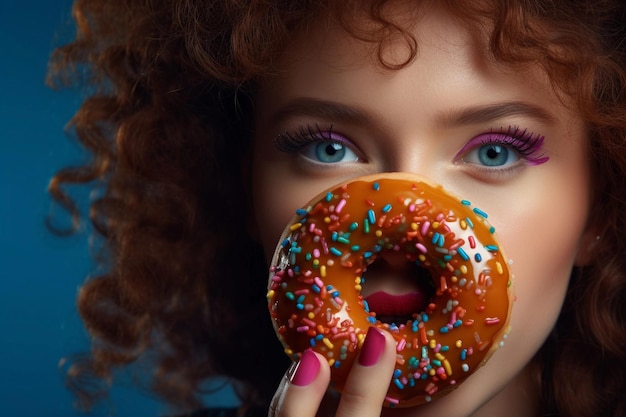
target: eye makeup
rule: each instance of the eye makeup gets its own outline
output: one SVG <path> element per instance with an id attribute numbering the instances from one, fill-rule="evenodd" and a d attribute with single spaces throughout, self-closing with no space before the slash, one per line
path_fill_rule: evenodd
<path id="1" fill-rule="evenodd" d="M 357 156 L 359 161 L 363 161 L 364 159 L 353 142 L 342 135 L 332 132 L 332 124 L 328 130 L 322 130 L 317 124 L 315 127 L 309 125 L 302 126 L 293 132 L 285 131 L 274 138 L 273 144 L 278 151 L 290 154 L 302 153 L 308 146 L 318 143 L 324 143 L 337 144 L 351 150 Z"/>
<path id="2" fill-rule="evenodd" d="M 505 130 L 503 129 L 499 132 L 492 132 L 478 135 L 473 138 L 466 144 L 462 148 L 453 159 L 463 162 L 463 156 L 472 150 L 487 145 L 496 145 L 509 147 L 518 154 L 520 158 L 528 165 L 534 166 L 543 164 L 549 160 L 549 157 L 544 155 L 542 152 L 545 137 L 541 135 L 537 135 L 531 132 L 526 129 L 522 129 L 516 126 L 510 126 Z"/>

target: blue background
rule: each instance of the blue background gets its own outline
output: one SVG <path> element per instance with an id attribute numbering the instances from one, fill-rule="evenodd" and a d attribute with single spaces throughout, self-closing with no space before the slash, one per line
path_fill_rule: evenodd
<path id="1" fill-rule="evenodd" d="M 72 396 L 65 389 L 59 364 L 63 356 L 88 349 L 88 340 L 75 310 L 75 298 L 78 288 L 92 268 L 88 245 L 88 231 L 85 227 L 77 234 L 68 238 L 58 238 L 48 232 L 43 221 L 53 206 L 46 190 L 50 176 L 62 166 L 79 164 L 87 157 L 75 142 L 64 133 L 64 126 L 79 105 L 79 94 L 75 91 L 53 91 L 44 85 L 48 57 L 53 48 L 71 40 L 74 32 L 71 21 L 71 0 L 0 0 L 0 284 L 0 416 L 15 417 L 64 416 L 85 416 L 72 408 Z M 115 386 L 109 402 L 98 407 L 88 416 L 107 416 L 112 412 L 117 416 L 156 416 L 164 413 L 164 406 L 127 385 Z M 217 395 L 217 403 L 232 404 L 232 396 L 227 390 Z M 87 194 L 79 189 L 74 193 L 85 200 Z M 64 220 L 63 214 L 56 210 L 59 219 Z"/>

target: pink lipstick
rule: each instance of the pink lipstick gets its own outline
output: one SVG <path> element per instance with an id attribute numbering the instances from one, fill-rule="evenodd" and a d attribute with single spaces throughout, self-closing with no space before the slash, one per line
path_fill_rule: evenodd
<path id="1" fill-rule="evenodd" d="M 406 294 L 394 295 L 383 291 L 379 291 L 370 295 L 365 298 L 369 307 L 369 312 L 375 312 L 378 320 L 385 322 L 397 322 L 397 324 L 411 319 L 413 314 L 420 313 L 425 310 L 428 300 L 424 293 L 420 292 L 411 292 Z"/>

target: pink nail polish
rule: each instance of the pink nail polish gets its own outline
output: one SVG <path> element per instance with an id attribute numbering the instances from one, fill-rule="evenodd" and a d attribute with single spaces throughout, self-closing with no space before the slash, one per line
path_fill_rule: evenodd
<path id="1" fill-rule="evenodd" d="M 361 366 L 372 366 L 376 364 L 380 358 L 384 350 L 386 342 L 383 333 L 374 327 L 370 327 L 365 338 L 365 340 L 362 346 L 358 361 Z"/>
<path id="2" fill-rule="evenodd" d="M 307 386 L 314 380 L 318 373 L 320 368 L 320 364 L 318 359 L 312 350 L 308 349 L 303 352 L 302 356 L 291 379 L 291 384 L 298 386 Z"/>

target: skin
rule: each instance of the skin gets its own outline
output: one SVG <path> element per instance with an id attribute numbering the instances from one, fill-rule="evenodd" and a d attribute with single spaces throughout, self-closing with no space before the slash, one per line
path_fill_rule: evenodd
<path id="1" fill-rule="evenodd" d="M 298 36 L 277 66 L 280 74 L 262 83 L 257 100 L 256 131 L 252 161 L 253 195 L 257 233 L 270 260 L 278 238 L 296 209 L 329 186 L 360 175 L 392 171 L 411 172 L 425 177 L 488 212 L 507 256 L 512 259 L 516 300 L 511 321 L 512 330 L 504 347 L 498 350 L 489 361 L 454 392 L 430 404 L 407 409 L 382 409 L 382 415 L 417 416 L 536 416 L 537 393 L 527 366 L 556 323 L 566 291 L 571 271 L 589 236 L 586 230 L 590 193 L 586 134 L 576 115 L 556 97 L 544 74 L 534 67 L 520 71 L 500 66 L 485 56 L 483 47 L 445 13 L 429 7 L 413 30 L 419 41 L 419 56 L 407 67 L 397 71 L 384 70 L 373 58 L 371 46 L 354 40 L 338 27 L 321 24 Z M 369 367 L 355 364 L 342 399 L 324 398 L 330 372 L 323 357 L 318 375 L 308 386 L 295 386 L 289 382 L 289 372 L 278 390 L 271 414 L 283 416 L 313 416 L 322 402 L 321 415 L 378 416 L 394 365 L 394 343 L 387 334 L 387 343 L 379 363 Z M 483 167 L 466 145 L 473 137 L 506 128 L 516 126 L 545 137 L 545 143 L 535 155 L 550 158 L 542 163 L 531 164 L 524 157 L 498 168 Z M 283 132 L 296 132 L 304 125 L 327 132 L 332 124 L 332 132 L 348 138 L 357 158 L 332 164 L 321 164 L 310 159 L 311 153 L 283 152 L 274 145 L 274 139 Z M 411 281 L 390 263 L 372 276 L 368 291 L 383 290 L 396 294 L 411 290 Z M 506 111 L 481 113 L 486 117 L 460 117 L 485 107 Z M 331 112 L 336 105 L 350 112 Z M 393 53 L 403 52 L 399 43 Z M 307 106 L 293 106 L 306 100 Z M 507 106 L 514 102 L 524 106 Z"/>

